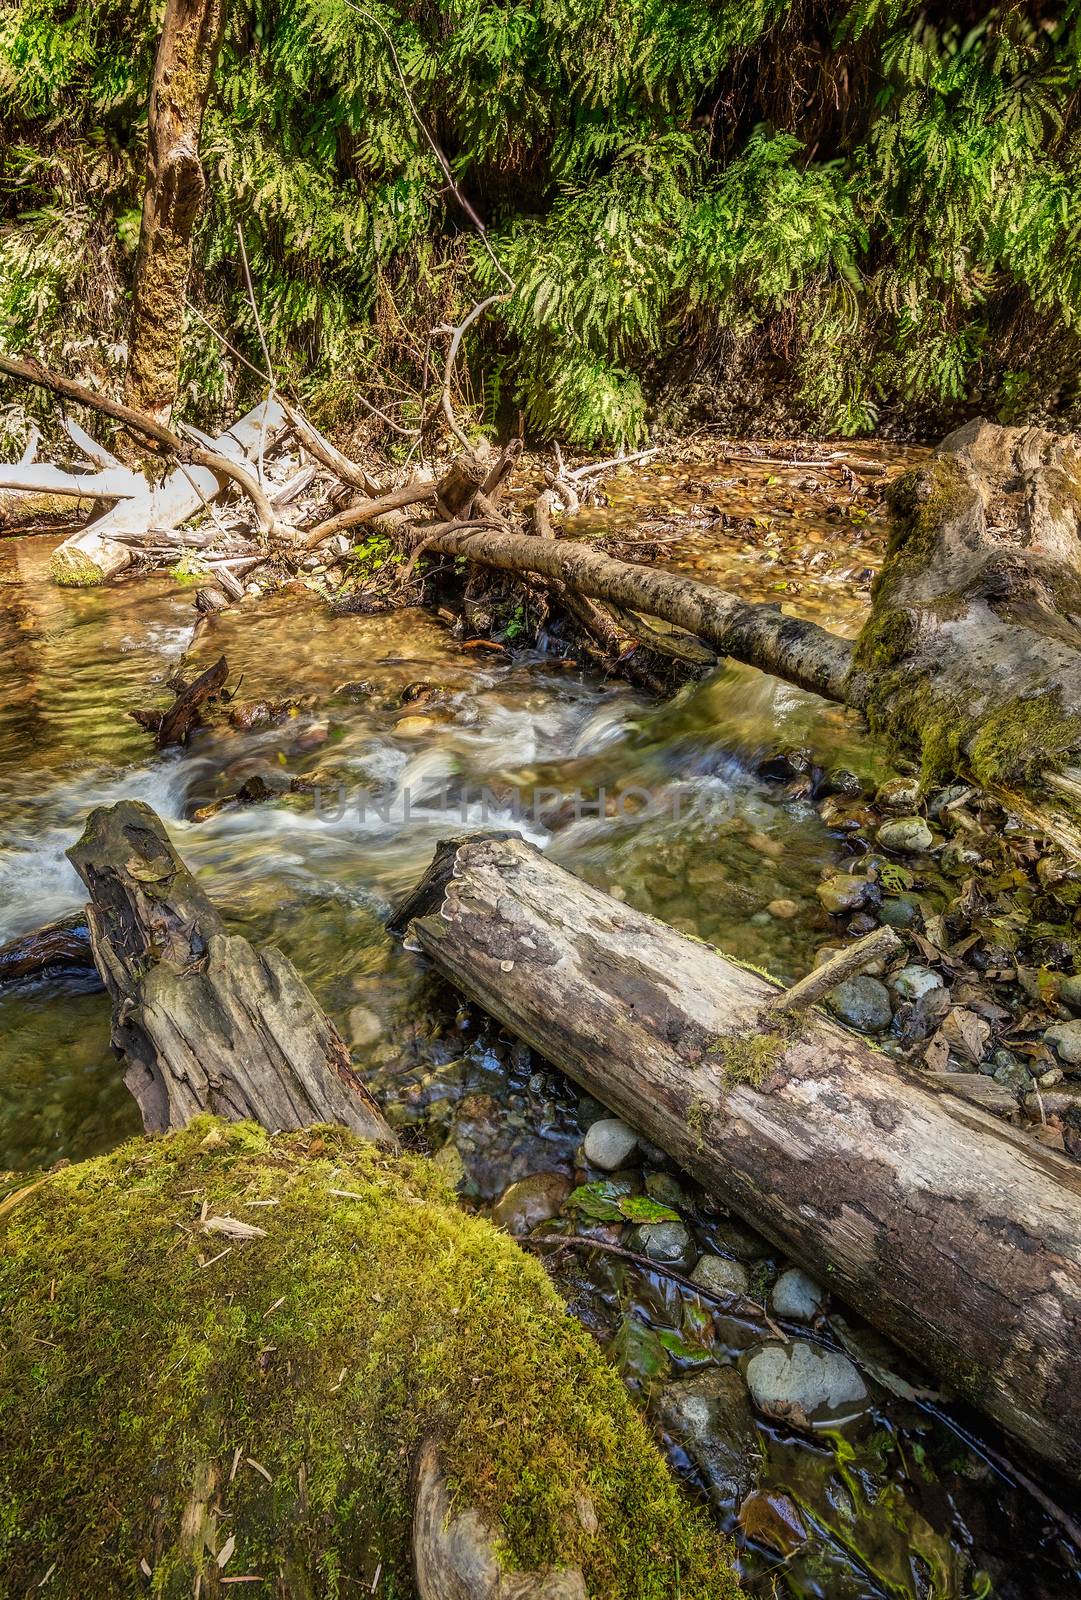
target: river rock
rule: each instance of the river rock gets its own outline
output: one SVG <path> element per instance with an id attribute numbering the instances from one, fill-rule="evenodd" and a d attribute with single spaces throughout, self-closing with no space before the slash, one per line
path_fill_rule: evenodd
<path id="1" fill-rule="evenodd" d="M 698 1466 L 713 1500 L 729 1506 L 743 1499 L 754 1487 L 761 1467 L 757 1428 L 743 1381 L 734 1366 L 723 1366 L 669 1383 L 661 1391 L 656 1405 L 661 1422 Z"/>
<path id="2" fill-rule="evenodd" d="M 903 929 L 915 926 L 919 921 L 922 914 L 918 896 L 908 893 L 904 893 L 885 898 L 878 913 L 880 922 L 896 929 Z"/>
<path id="3" fill-rule="evenodd" d="M 919 801 L 920 795 L 920 783 L 917 777 L 896 777 L 885 782 L 879 786 L 875 796 L 876 804 L 883 808 L 895 811 L 910 812 Z"/>
<path id="4" fill-rule="evenodd" d="M 870 895 L 871 883 L 869 877 L 837 873 L 818 885 L 816 892 L 821 905 L 830 915 L 838 915 L 857 910 L 866 903 Z"/>
<path id="5" fill-rule="evenodd" d="M 592 1165 L 604 1171 L 614 1171 L 625 1165 L 637 1147 L 637 1135 L 622 1120 L 615 1118 L 603 1118 L 590 1126 L 585 1136 L 583 1149 L 586 1160 Z"/>
<path id="6" fill-rule="evenodd" d="M 677 1210 L 683 1209 L 688 1203 L 688 1196 L 677 1178 L 668 1172 L 654 1170 L 646 1173 L 644 1183 L 647 1195 L 659 1203 Z"/>
<path id="7" fill-rule="evenodd" d="M 632 1230 L 629 1247 L 661 1265 L 670 1266 L 681 1272 L 687 1273 L 694 1267 L 697 1257 L 697 1249 L 689 1229 L 681 1222 L 668 1221 L 641 1225 Z"/>
<path id="8" fill-rule="evenodd" d="M 1028 1093 L 1032 1087 L 1032 1076 L 1025 1066 L 1008 1051 L 997 1050 L 992 1059 L 995 1064 L 991 1075 L 995 1083 L 1016 1094 Z M 999 1060 L 1000 1057 L 1007 1057 L 1007 1060 Z"/>
<path id="9" fill-rule="evenodd" d="M 350 1009 L 348 1017 L 348 1026 L 350 1042 L 354 1048 L 361 1049 L 373 1044 L 382 1036 L 384 1029 L 382 1020 L 374 1011 L 364 1005 L 356 1005 Z"/>
<path id="10" fill-rule="evenodd" d="M 933 835 L 926 821 L 920 816 L 904 816 L 885 822 L 878 828 L 876 835 L 877 842 L 885 849 L 897 853 L 922 853 L 930 849 L 933 843 Z"/>
<path id="11" fill-rule="evenodd" d="M 941 976 L 927 967 L 916 965 L 906 965 L 889 979 L 889 986 L 899 998 L 915 1002 L 933 990 L 944 986 Z"/>
<path id="12" fill-rule="evenodd" d="M 770 917 L 779 920 L 790 920 L 798 916 L 800 908 L 798 902 L 792 899 L 782 897 L 770 901 L 765 909 Z"/>
<path id="13" fill-rule="evenodd" d="M 800 1268 L 792 1267 L 781 1274 L 774 1285 L 771 1294 L 771 1306 L 776 1315 L 789 1320 L 810 1323 L 823 1310 L 828 1292 Z"/>
<path id="14" fill-rule="evenodd" d="M 693 1282 L 714 1293 L 746 1295 L 749 1284 L 749 1275 L 746 1267 L 740 1262 L 712 1254 L 705 1254 L 700 1258 L 691 1275 Z"/>
<path id="15" fill-rule="evenodd" d="M 892 1009 L 888 990 L 879 979 L 868 976 L 856 976 L 838 985 L 827 997 L 827 1006 L 845 1023 L 863 1033 L 879 1033 L 888 1028 L 892 1019 Z"/>
<path id="16" fill-rule="evenodd" d="M 553 1172 L 538 1172 L 513 1183 L 503 1192 L 492 1211 L 492 1221 L 516 1237 L 525 1236 L 541 1223 L 557 1215 L 570 1192 L 571 1184 L 564 1175 Z"/>
<path id="17" fill-rule="evenodd" d="M 1068 975 L 1061 980 L 1059 988 L 1059 998 L 1065 1004 L 1075 1010 L 1081 1010 L 1081 975 Z"/>
<path id="18" fill-rule="evenodd" d="M 785 1345 L 769 1343 L 757 1347 L 745 1361 L 744 1374 L 753 1403 L 764 1415 L 802 1429 L 842 1426 L 851 1422 L 866 1410 L 869 1400 L 868 1390 L 857 1368 L 844 1354 L 802 1342 Z"/>
<path id="19" fill-rule="evenodd" d="M 421 736 L 435 726 L 434 718 L 421 715 L 408 715 L 401 718 L 395 723 L 393 731 L 395 736 L 411 738 Z"/>
<path id="20" fill-rule="evenodd" d="M 1059 1059 L 1069 1065 L 1081 1064 L 1081 1019 L 1072 1019 L 1067 1021 L 1056 1023 L 1044 1030 L 1042 1038 L 1055 1052 Z"/>

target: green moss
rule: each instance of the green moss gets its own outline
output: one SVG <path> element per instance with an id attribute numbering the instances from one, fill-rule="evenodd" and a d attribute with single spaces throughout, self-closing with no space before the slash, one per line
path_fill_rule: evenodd
<path id="1" fill-rule="evenodd" d="M 215 1551 L 236 1540 L 227 1573 L 262 1575 L 246 1592 L 308 1597 L 365 1594 L 379 1562 L 383 1600 L 409 1596 L 409 1469 L 419 1442 L 435 1435 L 459 1503 L 475 1505 L 497 1525 L 508 1566 L 582 1565 L 589 1593 L 611 1600 L 720 1600 L 737 1592 L 725 1542 L 681 1494 L 615 1373 L 555 1294 L 541 1266 L 486 1223 L 461 1213 L 431 1162 L 384 1155 L 333 1128 L 271 1138 L 254 1127 L 201 1121 L 165 1140 L 133 1140 L 110 1155 L 62 1170 L 6 1203 L 1 1219 L 0 1296 L 6 1330 L 0 1357 L 0 1565 L 12 1593 L 27 1593 L 51 1567 L 64 1594 L 191 1594 L 195 1572 L 204 1573 L 203 1595 L 218 1593 Z M 260 1226 L 265 1236 L 237 1240 L 204 1224 L 221 1216 Z M 582 1496 L 596 1509 L 597 1533 L 583 1527 Z"/>
<path id="2" fill-rule="evenodd" d="M 986 785 L 1012 777 L 1029 777 L 1048 767 L 1060 765 L 1064 757 L 1081 743 L 1081 716 L 1064 712 L 1059 691 L 1031 697 L 1016 697 L 983 718 L 967 746 L 968 765 L 977 782 Z"/>
<path id="3" fill-rule="evenodd" d="M 716 1037 L 710 1048 L 710 1053 L 717 1061 L 724 1081 L 729 1085 L 744 1084 L 759 1090 L 782 1060 L 789 1041 L 789 1034 L 778 1030 L 749 1035 L 728 1035 Z"/>
<path id="4" fill-rule="evenodd" d="M 60 546 L 51 555 L 49 570 L 53 581 L 62 586 L 73 587 L 91 587 L 101 585 L 104 580 L 103 572 L 91 560 L 75 547 L 67 548 Z"/>
<path id="5" fill-rule="evenodd" d="M 906 609 L 881 607 L 874 611 L 859 635 L 854 648 L 854 660 L 859 667 L 881 669 L 891 666 L 904 659 L 912 647 L 915 625 L 911 615 Z"/>
<path id="6" fill-rule="evenodd" d="M 894 571 L 909 572 L 927 565 L 942 534 L 943 527 L 979 505 L 978 493 L 960 462 L 953 456 L 934 456 L 925 465 L 906 474 L 891 487 L 888 500 L 893 520 L 882 577 Z"/>

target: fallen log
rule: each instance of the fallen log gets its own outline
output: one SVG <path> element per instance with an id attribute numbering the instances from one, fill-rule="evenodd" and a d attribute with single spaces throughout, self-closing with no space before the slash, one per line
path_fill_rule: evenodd
<path id="1" fill-rule="evenodd" d="M 228 674 L 227 660 L 223 655 L 189 685 L 178 679 L 172 681 L 176 696 L 173 705 L 163 712 L 151 710 L 134 710 L 128 714 L 142 727 L 155 735 L 156 748 L 161 749 L 174 745 L 186 745 L 194 728 L 201 724 L 203 710 L 209 702 L 221 696 Z"/>
<path id="2" fill-rule="evenodd" d="M 95 970 L 85 915 L 76 913 L 59 921 L 45 925 L 0 946 L 0 984 L 14 983 L 60 971 Z"/>
<path id="3" fill-rule="evenodd" d="M 933 1080 L 899 1064 L 815 1009 L 778 1007 L 780 992 L 768 980 L 574 878 L 514 835 L 451 842 L 440 849 L 426 877 L 393 918 L 445 977 L 674 1158 L 713 1194 L 824 1279 L 874 1324 L 993 1418 L 1035 1455 L 1081 1481 L 1081 1399 L 1075 1368 L 1081 1325 L 1081 1172 L 1073 1163 L 949 1092 L 948 1077 Z"/>
<path id="4" fill-rule="evenodd" d="M 220 916 L 181 861 L 153 810 L 136 801 L 92 811 L 82 837 L 67 853 L 91 895 L 87 914 L 95 963 L 113 1002 L 112 1042 L 128 1061 L 124 1079 L 139 1105 L 148 1133 L 184 1127 L 195 1116 L 209 1111 L 230 1120 L 252 1118 L 270 1130 L 301 1128 L 317 1122 L 336 1122 L 376 1142 L 393 1145 L 394 1137 L 353 1068 L 346 1045 L 291 965 L 275 948 L 256 949 L 244 938 L 227 934 Z"/>

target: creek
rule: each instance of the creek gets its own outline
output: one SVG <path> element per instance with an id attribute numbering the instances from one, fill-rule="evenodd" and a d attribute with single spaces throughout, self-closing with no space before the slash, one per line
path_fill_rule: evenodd
<path id="1" fill-rule="evenodd" d="M 636 1151 L 613 1179 L 583 1164 L 582 1136 L 604 1110 L 437 983 L 383 928 L 388 906 L 417 880 L 441 836 L 514 825 L 575 873 L 788 982 L 806 973 L 831 929 L 814 889 L 845 858 L 844 838 L 824 824 L 805 785 L 768 776 L 771 755 L 798 748 L 818 769 L 851 772 L 870 787 L 889 774 L 885 758 L 850 714 L 735 664 L 723 664 L 664 703 L 544 647 L 491 649 L 420 611 L 342 614 L 299 585 L 197 623 L 189 584 L 151 576 L 92 591 L 60 590 L 45 578 L 51 538 L 0 540 L 0 943 L 79 908 L 84 896 L 65 855 L 90 808 L 125 796 L 148 801 L 237 932 L 284 949 L 342 1029 L 371 1088 L 408 1143 L 432 1153 L 470 1206 L 488 1210 L 517 1182 L 543 1219 L 576 1183 L 592 1196 L 540 1223 L 550 1233 L 595 1231 L 600 1242 L 641 1243 L 603 1204 L 643 1193 L 680 1213 L 695 1255 L 717 1256 L 762 1299 L 789 1262 L 650 1151 Z M 871 1398 L 853 1419 L 829 1417 L 808 1434 L 756 1413 L 739 1373 L 763 1329 L 720 1314 L 664 1277 L 610 1255 L 565 1251 L 555 1272 L 569 1301 L 663 1421 L 674 1460 L 737 1538 L 750 1592 L 843 1600 L 1058 1596 L 1081 1591 L 1075 1553 L 1025 1494 L 921 1404 L 904 1359 L 835 1306 L 825 1327 L 861 1352 Z M 852 634 L 882 548 L 881 480 L 908 465 L 914 453 L 879 444 L 851 448 L 840 465 L 790 467 L 711 456 L 709 447 L 611 479 L 604 505 L 578 514 L 581 534 L 652 542 L 662 560 L 755 598 L 798 599 L 799 612 Z M 96 982 L 78 973 L 0 990 L 0 1168 L 27 1169 L 104 1150 L 139 1128 L 109 1041 L 108 1004 Z M 157 754 L 126 711 L 167 699 L 166 681 L 182 667 L 189 678 L 224 653 L 236 693 L 231 721 L 200 732 L 186 750 Z M 231 800 L 243 784 L 269 797 L 250 805 Z M 514 1193 L 497 1215 L 515 1221 Z"/>

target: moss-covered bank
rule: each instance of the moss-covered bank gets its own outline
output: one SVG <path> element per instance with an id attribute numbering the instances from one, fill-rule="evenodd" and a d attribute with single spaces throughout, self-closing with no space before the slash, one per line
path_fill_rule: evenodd
<path id="1" fill-rule="evenodd" d="M 33 1593 L 48 1571 L 50 1595 L 179 1595 L 229 1593 L 221 1579 L 254 1574 L 243 1594 L 311 1597 L 365 1595 L 381 1565 L 377 1593 L 386 1600 L 410 1596 L 410 1468 L 421 1440 L 435 1435 L 458 1503 L 478 1506 L 499 1528 L 508 1567 L 581 1565 L 589 1594 L 607 1600 L 721 1600 L 737 1591 L 724 1542 L 682 1495 L 616 1375 L 553 1291 L 541 1267 L 485 1222 L 463 1215 L 430 1162 L 384 1155 L 335 1128 L 271 1138 L 255 1127 L 202 1120 L 163 1140 L 133 1140 L 110 1155 L 59 1171 L 0 1207 L 0 1438 L 0 1564 L 8 1596 Z M 266 1232 L 237 1238 L 235 1220 Z"/>

